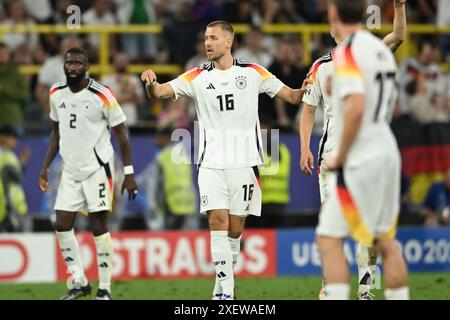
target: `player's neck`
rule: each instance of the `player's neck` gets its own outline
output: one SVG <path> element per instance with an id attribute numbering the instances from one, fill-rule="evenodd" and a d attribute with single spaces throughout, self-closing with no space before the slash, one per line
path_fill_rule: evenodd
<path id="1" fill-rule="evenodd" d="M 224 70 L 228 69 L 232 67 L 234 63 L 234 60 L 231 54 L 232 53 L 228 53 L 226 54 L 216 61 L 214 61 L 214 67 L 220 70 Z"/>
<path id="2" fill-rule="evenodd" d="M 69 87 L 72 92 L 76 93 L 81 91 L 85 88 L 86 88 L 89 82 L 89 79 L 87 78 L 83 78 L 79 83 L 73 84 L 69 84 Z"/>
<path id="3" fill-rule="evenodd" d="M 359 23 L 355 24 L 341 24 L 339 32 L 340 36 L 340 38 L 344 41 L 352 34 L 358 31 L 362 30 L 362 25 Z"/>

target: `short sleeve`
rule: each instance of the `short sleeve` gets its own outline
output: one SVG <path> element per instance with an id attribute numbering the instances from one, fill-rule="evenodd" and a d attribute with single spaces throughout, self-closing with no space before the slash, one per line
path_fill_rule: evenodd
<path id="1" fill-rule="evenodd" d="M 56 107 L 52 98 L 52 97 L 51 93 L 49 98 L 50 106 L 50 110 L 49 117 L 52 121 L 59 122 L 59 120 Z"/>
<path id="2" fill-rule="evenodd" d="M 262 79 L 259 89 L 259 93 L 265 93 L 270 97 L 272 98 L 277 95 L 280 90 L 284 87 L 284 83 L 266 69 L 263 67 L 257 64 L 250 64 L 250 67 L 254 69 L 259 75 Z"/>
<path id="3" fill-rule="evenodd" d="M 121 107 L 115 97 L 112 91 L 109 88 L 103 92 L 104 98 L 102 96 L 103 106 L 103 111 L 104 115 L 109 127 L 114 127 L 126 121 L 126 117 Z"/>
<path id="4" fill-rule="evenodd" d="M 340 100 L 351 94 L 364 94 L 365 90 L 364 85 L 363 73 L 356 61 L 352 46 L 350 44 L 344 45 L 337 49 L 335 55 L 334 60 L 335 81 L 336 85 L 334 86 L 336 89 L 335 93 Z"/>
<path id="5" fill-rule="evenodd" d="M 184 96 L 193 97 L 193 90 L 192 81 L 204 70 L 196 67 L 187 71 L 173 80 L 168 82 L 171 86 L 175 94 L 175 100 L 179 98 L 180 96 Z"/>
<path id="6" fill-rule="evenodd" d="M 314 70 L 314 64 L 312 68 L 313 74 L 312 72 L 311 77 L 312 83 L 308 84 L 304 93 L 302 101 L 312 106 L 317 107 L 320 105 L 320 101 L 322 100 L 322 92 L 318 75 L 318 72 L 320 72 L 320 69 Z"/>

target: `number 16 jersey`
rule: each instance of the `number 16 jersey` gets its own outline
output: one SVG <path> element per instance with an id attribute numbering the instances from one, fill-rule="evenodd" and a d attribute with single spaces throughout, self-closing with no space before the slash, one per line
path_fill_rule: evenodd
<path id="1" fill-rule="evenodd" d="M 264 68 L 257 64 L 248 64 L 235 59 L 233 66 L 225 70 L 216 69 L 212 62 L 199 68 L 194 68 L 186 72 L 175 79 L 169 82 L 175 93 L 175 100 L 181 96 L 187 96 L 192 98 L 195 104 L 199 123 L 199 163 L 201 167 L 215 169 L 231 169 L 249 167 L 263 164 L 262 140 L 258 116 L 258 94 L 265 93 L 273 98 L 283 88 L 284 84 Z"/>

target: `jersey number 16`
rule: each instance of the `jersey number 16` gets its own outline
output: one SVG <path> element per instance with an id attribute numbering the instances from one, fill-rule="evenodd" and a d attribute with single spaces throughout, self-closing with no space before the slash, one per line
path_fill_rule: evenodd
<path id="1" fill-rule="evenodd" d="M 228 94 L 224 95 L 220 95 L 216 97 L 219 102 L 219 105 L 220 111 L 224 111 L 224 106 L 226 111 L 234 110 L 234 100 L 233 94 Z"/>

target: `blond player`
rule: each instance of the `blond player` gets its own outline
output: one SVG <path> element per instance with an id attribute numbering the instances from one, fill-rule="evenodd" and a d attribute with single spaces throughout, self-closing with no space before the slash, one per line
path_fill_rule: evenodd
<path id="1" fill-rule="evenodd" d="M 299 104 L 305 88 L 292 90 L 258 64 L 242 62 L 233 58 L 231 51 L 234 35 L 233 27 L 226 21 L 216 21 L 209 24 L 205 31 L 205 46 L 209 63 L 199 68 L 194 68 L 167 83 L 159 84 L 153 70 L 146 70 L 141 77 L 146 84 L 148 93 L 153 97 L 166 99 L 187 96 L 194 100 L 199 121 L 200 139 L 198 182 L 199 186 L 201 211 L 208 214 L 211 239 L 211 254 L 216 273 L 216 283 L 213 293 L 213 299 L 235 299 L 233 267 L 237 260 L 240 249 L 240 239 L 244 228 L 245 220 L 248 215 L 261 216 L 261 194 L 258 167 L 263 164 L 263 152 L 258 113 L 258 94 L 265 93 L 272 97 L 278 97 L 291 104 Z"/>

